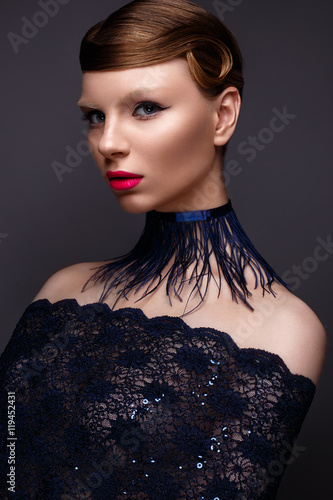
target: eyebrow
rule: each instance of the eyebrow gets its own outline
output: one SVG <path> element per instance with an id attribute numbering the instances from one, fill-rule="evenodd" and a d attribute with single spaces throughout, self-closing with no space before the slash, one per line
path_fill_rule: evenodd
<path id="1" fill-rule="evenodd" d="M 164 89 L 167 87 L 149 87 L 145 88 L 140 88 L 136 89 L 123 98 L 122 101 L 125 102 L 138 99 L 144 97 L 157 91 L 159 91 Z M 84 99 L 80 99 L 77 104 L 80 107 L 85 107 L 94 109 L 98 109 L 100 107 L 99 106 L 91 102 L 85 101 Z"/>
<path id="2" fill-rule="evenodd" d="M 96 108 L 97 110 L 98 106 L 94 104 L 80 99 L 77 103 L 78 106 L 81 107 L 91 108 L 95 109 Z"/>

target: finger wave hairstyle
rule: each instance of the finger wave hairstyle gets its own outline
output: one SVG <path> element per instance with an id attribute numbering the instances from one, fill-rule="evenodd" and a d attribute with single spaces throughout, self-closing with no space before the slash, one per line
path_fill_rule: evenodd
<path id="1" fill-rule="evenodd" d="M 82 40 L 80 52 L 80 62 L 82 71 L 99 71 L 129 69 L 156 64 L 179 58 L 187 60 L 191 74 L 201 91 L 209 98 L 213 98 L 230 86 L 236 86 L 241 96 L 244 83 L 242 68 L 242 56 L 237 41 L 229 29 L 215 16 L 202 7 L 187 0 L 136 0 L 121 8 L 91 28 Z"/>

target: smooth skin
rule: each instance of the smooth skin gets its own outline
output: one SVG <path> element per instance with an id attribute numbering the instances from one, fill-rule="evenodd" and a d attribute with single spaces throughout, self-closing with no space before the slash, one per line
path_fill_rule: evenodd
<path id="1" fill-rule="evenodd" d="M 186 61 L 177 59 L 162 64 L 119 71 L 87 72 L 83 75 L 82 95 L 78 103 L 89 122 L 89 141 L 94 159 L 102 176 L 124 210 L 134 213 L 142 213 L 150 210 L 175 211 L 208 209 L 227 203 L 228 197 L 221 174 L 223 167 L 222 148 L 232 137 L 237 123 L 241 102 L 237 89 L 230 86 L 214 99 L 206 99 L 192 78 Z M 317 383 L 322 369 L 326 348 L 326 332 L 316 315 L 307 305 L 280 285 L 274 284 L 275 296 L 254 288 L 254 275 L 247 269 L 248 286 L 253 295 L 250 300 L 254 313 L 242 303 L 233 302 L 228 285 L 223 281 L 221 295 L 218 299 L 216 285 L 212 283 L 205 301 L 193 312 L 182 318 L 191 327 L 206 326 L 228 333 L 240 348 L 259 348 L 280 356 L 292 373 L 303 375 Z M 34 300 L 47 299 L 52 302 L 73 297 L 81 305 L 97 302 L 102 290 L 102 285 L 91 284 L 84 293 L 82 288 L 100 262 L 78 264 L 62 270 L 49 279 Z M 117 307 L 138 307 L 149 317 L 165 315 L 181 317 L 188 290 L 184 289 L 184 304 L 174 299 L 171 306 L 163 288 L 158 288 L 156 292 L 136 304 L 137 296 L 118 302 Z M 121 170 L 144 177 L 139 185 L 129 191 L 113 191 L 109 184 L 106 173 Z M 111 293 L 106 302 L 111 306 L 116 298 Z"/>

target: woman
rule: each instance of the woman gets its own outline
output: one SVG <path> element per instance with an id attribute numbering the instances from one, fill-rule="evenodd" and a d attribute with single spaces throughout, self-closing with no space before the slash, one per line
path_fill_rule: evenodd
<path id="1" fill-rule="evenodd" d="M 80 57 L 84 83 L 79 104 L 89 125 L 89 141 L 96 165 L 122 207 L 131 213 L 148 213 L 142 238 L 129 255 L 106 262 L 77 264 L 53 275 L 24 313 L 3 356 L 2 367 L 6 391 L 15 394 L 17 411 L 16 432 L 20 437 L 20 449 L 14 471 L 17 498 L 162 499 L 274 499 L 281 476 L 292 455 L 294 441 L 311 402 L 322 367 L 325 350 L 325 332 L 317 317 L 305 304 L 291 294 L 247 238 L 234 213 L 222 177 L 224 153 L 238 121 L 243 83 L 241 54 L 233 36 L 219 20 L 199 6 L 183 0 L 139 0 L 129 4 L 89 30 L 82 43 Z M 7 476 L 2 485 L 5 499 L 10 490 Z"/>

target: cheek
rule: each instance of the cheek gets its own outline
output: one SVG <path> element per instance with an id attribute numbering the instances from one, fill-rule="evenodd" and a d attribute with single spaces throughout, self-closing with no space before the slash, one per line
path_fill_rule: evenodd
<path id="1" fill-rule="evenodd" d="M 88 135 L 88 141 L 91 152 L 93 159 L 99 168 L 101 164 L 101 161 L 103 161 L 103 157 L 99 151 L 98 149 L 99 139 L 97 136 L 96 132 L 92 132 L 90 131 Z"/>
<path id="2" fill-rule="evenodd" d="M 158 122 L 153 130 L 140 141 L 141 147 L 147 157 L 161 165 L 169 164 L 169 168 L 176 168 L 185 161 L 192 160 L 198 162 L 202 162 L 205 156 L 211 156 L 214 151 L 213 129 L 209 120 L 201 117 L 200 121 L 194 116 L 185 116 L 181 119 L 177 119 L 169 120 L 160 127 Z"/>
<path id="3" fill-rule="evenodd" d="M 210 123 L 206 120 L 199 121 L 198 123 L 194 117 L 190 124 L 189 122 L 175 138 L 178 148 L 180 154 L 188 155 L 196 157 L 197 155 L 201 156 L 207 154 L 209 150 L 211 150 L 214 144 L 212 138 Z"/>

